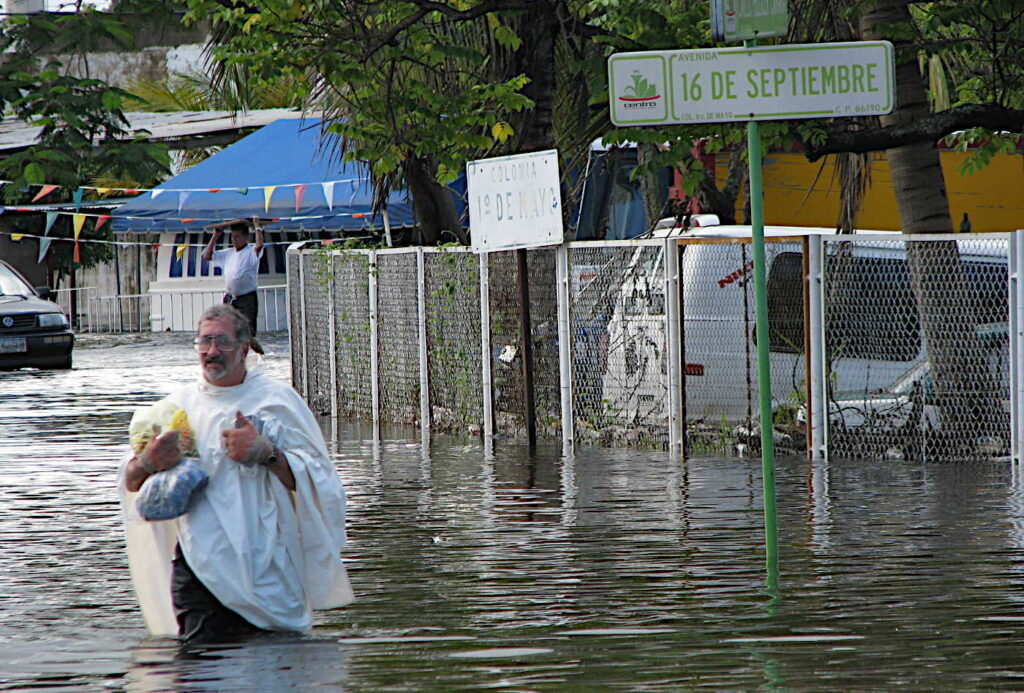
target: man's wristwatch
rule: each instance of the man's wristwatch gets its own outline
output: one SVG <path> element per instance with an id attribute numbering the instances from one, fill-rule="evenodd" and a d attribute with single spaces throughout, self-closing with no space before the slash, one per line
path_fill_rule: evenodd
<path id="1" fill-rule="evenodd" d="M 276 446 L 272 447 L 270 454 L 259 464 L 264 466 L 269 467 L 275 466 L 278 462 L 280 457 L 279 451 Z"/>

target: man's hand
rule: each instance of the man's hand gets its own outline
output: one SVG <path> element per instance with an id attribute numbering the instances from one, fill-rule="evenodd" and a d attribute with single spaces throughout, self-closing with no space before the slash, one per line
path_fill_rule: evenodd
<path id="1" fill-rule="evenodd" d="M 235 428 L 224 430 L 221 434 L 228 457 L 237 462 L 245 464 L 251 464 L 261 461 L 252 459 L 254 452 L 262 452 L 258 448 L 263 448 L 259 443 L 267 440 L 258 433 L 252 422 L 239 411 L 236 411 Z M 269 455 L 269 448 L 265 453 Z"/>
<path id="2" fill-rule="evenodd" d="M 152 474 L 169 469 L 177 465 L 181 459 L 179 444 L 179 435 L 177 431 L 169 431 L 158 436 L 151 438 L 141 453 L 130 460 L 126 472 L 125 484 L 127 489 L 133 492 L 138 491 L 145 479 Z"/>
<path id="3" fill-rule="evenodd" d="M 295 491 L 296 483 L 286 456 L 279 450 L 277 462 L 268 465 L 275 448 L 269 439 L 259 433 L 251 421 L 240 412 L 236 411 L 235 427 L 222 432 L 222 438 L 229 458 L 243 465 L 267 465 L 269 470 L 290 490 Z"/>

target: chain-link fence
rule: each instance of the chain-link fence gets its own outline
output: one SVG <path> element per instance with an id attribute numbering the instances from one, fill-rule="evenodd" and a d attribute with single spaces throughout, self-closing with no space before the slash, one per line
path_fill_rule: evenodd
<path id="1" fill-rule="evenodd" d="M 765 239 L 769 348 L 775 446 L 785 452 L 919 459 L 960 459 L 1011 454 L 1019 445 L 1018 366 L 1013 263 L 1020 252 L 1005 236 L 967 239 L 803 234 Z M 756 454 L 759 450 L 758 384 L 752 255 L 749 239 L 710 237 L 572 244 L 528 252 L 532 358 L 537 431 L 540 436 L 562 437 L 566 444 L 618 445 Z M 295 384 L 317 410 L 390 422 L 417 423 L 426 415 L 436 430 L 521 436 L 527 431 L 522 364 L 519 271 L 515 252 L 495 252 L 482 257 L 461 248 L 336 253 L 325 266 L 323 251 L 299 251 L 290 273 Z"/>
<path id="2" fill-rule="evenodd" d="M 667 414 L 668 391 L 664 269 L 662 243 L 644 245 L 620 246 L 574 247 L 569 252 L 569 273 L 571 284 L 569 311 L 572 340 L 573 403 L 576 441 L 608 444 L 664 446 L 668 439 Z"/>
<path id="3" fill-rule="evenodd" d="M 482 431 L 483 413 L 481 351 L 480 274 L 478 256 L 471 252 L 443 250 L 425 254 L 425 296 L 429 391 L 431 407 L 432 428 L 445 431 Z"/>
<path id="4" fill-rule="evenodd" d="M 334 383 L 337 394 L 337 403 L 334 407 L 338 414 L 351 417 L 373 418 L 372 400 L 371 333 L 369 286 L 371 277 L 369 256 L 364 253 L 343 252 L 333 255 L 333 280 L 330 289 L 333 303 L 336 374 Z"/>
<path id="5" fill-rule="evenodd" d="M 380 407 L 380 420 L 404 424 L 418 424 L 420 420 L 420 401 L 419 326 L 417 281 L 417 255 L 409 252 L 379 252 L 376 257 L 375 281 L 377 286 L 378 316 Z"/>
<path id="6" fill-rule="evenodd" d="M 824 243 L 825 268 L 824 307 L 829 419 L 829 450 L 833 455 L 952 460 L 1007 455 L 1010 446 L 1009 285 L 1007 239 L 885 241 L 833 240 Z"/>

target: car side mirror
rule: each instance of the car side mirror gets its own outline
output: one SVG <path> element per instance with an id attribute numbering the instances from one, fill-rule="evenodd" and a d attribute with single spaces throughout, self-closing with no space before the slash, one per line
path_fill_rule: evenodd
<path id="1" fill-rule="evenodd" d="M 37 295 L 41 298 L 45 300 L 49 300 L 51 296 L 52 292 L 50 287 L 46 286 L 36 286 L 35 289 Z"/>

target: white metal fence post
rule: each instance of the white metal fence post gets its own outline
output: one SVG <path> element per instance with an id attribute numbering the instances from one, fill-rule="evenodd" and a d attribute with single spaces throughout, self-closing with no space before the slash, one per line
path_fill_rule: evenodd
<path id="1" fill-rule="evenodd" d="M 326 259 L 330 264 L 330 272 L 328 276 L 329 326 L 328 330 L 330 363 L 331 411 L 332 421 L 337 421 L 339 414 L 339 405 L 337 371 L 337 344 L 338 346 L 336 308 L 335 304 L 336 264 L 341 257 L 332 252 Z"/>
<path id="2" fill-rule="evenodd" d="M 673 239 L 666 239 L 662 246 L 664 274 L 665 322 L 667 353 L 667 366 L 669 445 L 669 451 L 679 456 L 683 451 L 683 432 L 685 428 L 685 422 L 681 421 L 682 399 L 681 374 L 681 328 L 680 323 L 678 243 Z"/>
<path id="3" fill-rule="evenodd" d="M 556 249 L 556 293 L 557 307 L 561 412 L 563 455 L 572 454 L 575 436 L 573 404 L 571 350 L 571 331 L 569 311 L 570 289 L 569 254 L 568 246 L 564 243 Z"/>
<path id="4" fill-rule="evenodd" d="M 493 444 L 493 389 L 491 365 L 490 317 L 489 304 L 489 254 L 481 251 L 478 255 L 479 263 L 479 279 L 481 342 L 481 373 L 482 377 L 483 437 L 485 449 L 490 454 Z"/>
<path id="5" fill-rule="evenodd" d="M 809 314 L 808 318 L 809 340 L 809 401 L 807 405 L 810 420 L 809 441 L 809 452 L 812 459 L 828 459 L 828 420 L 827 389 L 828 375 L 825 355 L 824 306 L 825 259 L 823 239 L 819 236 L 811 235 L 808 239 L 808 263 L 809 269 L 806 287 L 809 297 Z"/>
<path id="6" fill-rule="evenodd" d="M 1024 399 L 1024 333 L 1024 282 L 1022 276 L 1024 257 L 1024 230 L 1019 230 L 1012 234 L 1008 244 L 1009 268 L 1008 296 L 1009 300 L 1009 353 L 1011 430 L 1010 431 L 1010 454 L 1014 462 L 1020 464 L 1024 459 Z"/>
<path id="7" fill-rule="evenodd" d="M 425 437 L 429 434 L 431 426 L 431 417 L 429 391 L 429 370 L 427 345 L 426 312 L 425 248 L 419 247 L 416 252 L 417 262 L 418 327 L 420 368 L 420 395 L 421 417 L 421 430 Z"/>
<path id="8" fill-rule="evenodd" d="M 371 403 L 374 441 L 380 441 L 380 394 L 379 371 L 379 341 L 378 308 L 377 259 L 377 251 L 370 251 L 368 269 L 368 289 L 370 341 Z"/>
<path id="9" fill-rule="evenodd" d="M 299 251 L 299 271 L 300 305 L 299 325 L 302 349 L 302 366 L 301 364 L 303 396 L 306 401 L 309 402 L 309 350 L 306 326 L 306 298 L 308 291 L 305 280 L 306 251 Z"/>

